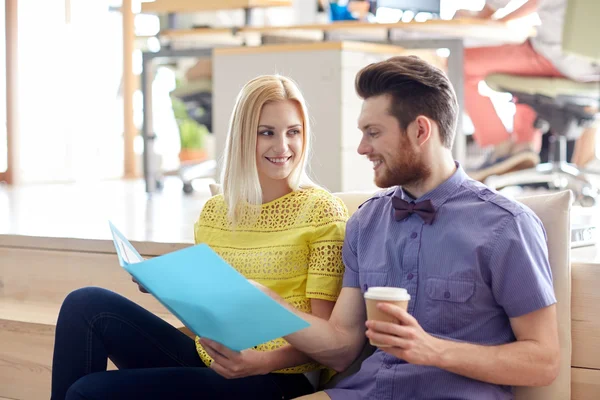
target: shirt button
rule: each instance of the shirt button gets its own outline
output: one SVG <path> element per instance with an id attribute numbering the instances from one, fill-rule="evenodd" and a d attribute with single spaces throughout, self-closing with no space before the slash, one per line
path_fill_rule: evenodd
<path id="1" fill-rule="evenodd" d="M 388 363 L 384 364 L 384 365 L 386 369 L 389 369 L 393 366 L 391 364 Z"/>
<path id="2" fill-rule="evenodd" d="M 413 239 L 417 238 L 418 234 L 415 232 L 414 232 L 409 236 Z"/>
<path id="3" fill-rule="evenodd" d="M 407 276 L 408 281 L 409 280 L 412 280 L 414 277 L 415 276 L 411 273 L 410 272 Z"/>
<path id="4" fill-rule="evenodd" d="M 444 298 L 449 299 L 451 296 L 450 292 L 448 291 L 447 290 L 444 294 Z"/>

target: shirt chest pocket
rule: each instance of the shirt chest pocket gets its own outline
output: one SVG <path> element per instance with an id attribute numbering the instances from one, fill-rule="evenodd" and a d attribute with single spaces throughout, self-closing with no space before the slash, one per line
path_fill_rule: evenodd
<path id="1" fill-rule="evenodd" d="M 468 326 L 474 314 L 474 310 L 473 297 L 475 293 L 475 280 L 455 280 L 443 278 L 432 278 L 427 279 L 425 283 L 425 296 L 426 308 L 424 328 L 430 333 L 437 334 L 450 334 Z"/>

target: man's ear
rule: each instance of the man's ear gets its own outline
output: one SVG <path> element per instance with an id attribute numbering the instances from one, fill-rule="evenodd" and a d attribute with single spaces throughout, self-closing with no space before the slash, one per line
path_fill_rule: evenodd
<path id="1" fill-rule="evenodd" d="M 414 122 L 416 131 L 416 135 L 417 145 L 421 146 L 426 143 L 430 139 L 433 132 L 433 126 L 432 121 L 427 117 L 422 115 L 418 115 Z"/>

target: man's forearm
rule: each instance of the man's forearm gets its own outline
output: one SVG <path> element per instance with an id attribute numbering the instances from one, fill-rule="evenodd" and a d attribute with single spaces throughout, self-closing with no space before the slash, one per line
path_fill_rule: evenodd
<path id="1" fill-rule="evenodd" d="M 345 370 L 356 357 L 360 351 L 360 348 L 356 349 L 352 344 L 354 341 L 348 334 L 338 329 L 330 322 L 309 314 L 302 313 L 290 307 L 288 308 L 307 321 L 311 326 L 302 330 L 284 337 L 293 347 L 306 354 L 314 360 L 339 372 Z"/>
<path id="2" fill-rule="evenodd" d="M 272 290 L 254 282 L 261 290 L 287 309 L 302 318 L 311 325 L 307 328 L 284 337 L 292 346 L 317 362 L 338 371 L 343 371 L 356 359 L 363 347 L 365 340 L 364 329 L 358 328 L 359 324 L 364 324 L 366 311 L 357 309 L 357 305 L 363 305 L 362 296 L 359 289 L 354 289 L 343 288 L 338 299 L 331 317 L 327 320 L 297 310 Z M 347 312 L 341 312 L 342 317 L 336 319 L 334 315 L 337 309 L 342 310 L 354 309 L 353 319 L 348 320 Z M 345 321 L 342 327 L 336 323 L 337 319 Z"/>
<path id="3" fill-rule="evenodd" d="M 559 356 L 540 346 L 537 342 L 525 340 L 497 346 L 484 346 L 440 340 L 440 358 L 437 366 L 448 371 L 470 378 L 494 384 L 518 386 L 542 386 L 549 385 L 555 378 L 558 372 L 558 362 Z"/>

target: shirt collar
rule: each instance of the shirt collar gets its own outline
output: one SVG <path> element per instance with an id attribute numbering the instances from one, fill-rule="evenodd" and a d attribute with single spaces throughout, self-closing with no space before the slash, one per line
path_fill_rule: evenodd
<path id="1" fill-rule="evenodd" d="M 419 198 L 415 199 L 405 192 L 399 185 L 394 192 L 394 196 L 398 196 L 404 200 L 410 202 L 418 202 L 430 199 L 434 207 L 437 210 L 452 196 L 468 177 L 461 165 L 455 160 L 456 170 L 447 180 Z"/>

